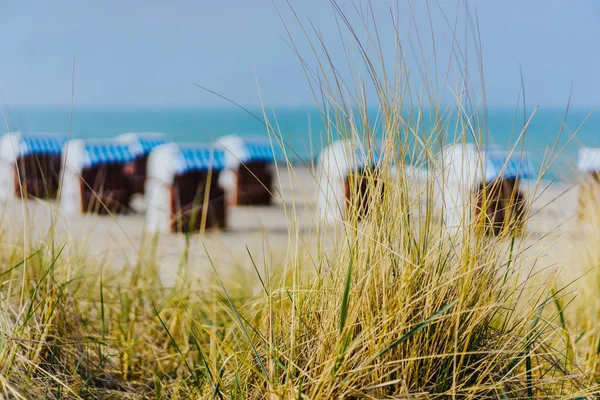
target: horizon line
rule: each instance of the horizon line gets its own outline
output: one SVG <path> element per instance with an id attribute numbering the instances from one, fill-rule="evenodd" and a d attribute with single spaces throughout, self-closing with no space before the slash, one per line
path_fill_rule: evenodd
<path id="1" fill-rule="evenodd" d="M 31 108 L 60 109 L 92 109 L 188 109 L 236 109 L 244 112 L 243 108 L 253 110 L 261 110 L 263 107 L 267 113 L 273 109 L 317 109 L 320 107 L 315 104 L 271 104 L 273 105 L 240 104 L 241 106 L 230 104 L 167 104 L 76 104 L 72 105 L 68 104 L 12 104 L 0 105 L 0 109 L 4 110 L 8 110 L 12 108 Z M 589 109 L 590 112 L 600 107 L 600 105 L 580 104 L 563 105 L 549 104 L 532 104 L 527 106 L 528 112 L 536 108 L 568 110 L 566 108 L 575 109 Z M 516 104 L 499 104 L 495 105 L 487 105 L 485 109 L 508 109 L 520 111 L 523 107 L 522 105 L 518 106 L 518 110 Z M 451 104 L 445 104 L 438 106 L 441 108 L 452 106 Z M 367 107 L 375 109 L 380 106 L 375 104 Z M 431 107 L 424 105 L 421 109 L 430 109 Z"/>

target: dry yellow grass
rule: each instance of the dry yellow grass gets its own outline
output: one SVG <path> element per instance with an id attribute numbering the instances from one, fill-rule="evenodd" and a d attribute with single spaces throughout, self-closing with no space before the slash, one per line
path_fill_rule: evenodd
<path id="1" fill-rule="evenodd" d="M 292 204 L 285 207 L 290 216 L 288 256 L 281 264 L 260 266 L 254 262 L 260 255 L 250 253 L 245 268 L 255 271 L 261 290 L 239 284 L 234 291 L 221 279 L 199 280 L 188 274 L 188 252 L 184 251 L 174 286 L 163 286 L 155 262 L 156 240 L 145 240 L 136 264 L 120 272 L 108 263 L 95 261 L 71 243 L 50 239 L 43 243 L 0 235 L 0 394 L 7 398 L 199 398 L 233 399 L 428 398 L 580 398 L 597 396 L 599 376 L 600 306 L 596 300 L 599 280 L 596 236 L 591 237 L 567 274 L 533 272 L 537 259 L 529 236 L 519 237 L 504 229 L 497 237 L 485 235 L 484 221 L 464 218 L 459 235 L 446 235 L 435 199 L 444 176 L 436 157 L 444 144 L 485 141 L 485 124 L 477 110 L 471 77 L 463 76 L 455 86 L 442 88 L 456 94 L 447 106 L 439 100 L 445 96 L 428 80 L 430 91 L 411 87 L 407 57 L 399 43 L 392 66 L 386 66 L 374 25 L 365 20 L 366 39 L 361 42 L 350 24 L 340 29 L 348 33 L 346 45 L 359 55 L 359 66 L 349 65 L 352 82 L 345 81 L 338 66 L 331 65 L 321 38 L 308 36 L 318 61 L 313 70 L 303 63 L 328 127 L 325 143 L 339 137 L 365 143 L 381 132 L 385 156 L 377 168 L 368 171 L 363 178 L 371 193 L 384 193 L 369 197 L 367 211 L 353 203 L 346 219 L 333 227 L 319 226 L 305 234 L 299 231 Z M 428 167 L 428 179 L 416 181 L 407 167 Z M 378 115 L 372 120 L 366 87 L 373 88 Z M 316 250 L 306 249 L 307 237 L 317 237 Z M 535 189 L 524 206 L 526 222 Z M 425 64 L 422 74 L 438 78 L 437 70 L 428 71 Z M 266 126 L 277 140 L 278 136 L 273 121 Z M 346 25 L 345 14 L 338 9 L 340 26 Z M 489 205 L 484 195 L 480 207 L 484 213 Z M 466 203 L 464 215 L 469 216 L 473 205 Z M 389 173 L 392 163 L 397 167 L 396 176 Z M 466 71 L 460 61 L 456 71 Z"/>

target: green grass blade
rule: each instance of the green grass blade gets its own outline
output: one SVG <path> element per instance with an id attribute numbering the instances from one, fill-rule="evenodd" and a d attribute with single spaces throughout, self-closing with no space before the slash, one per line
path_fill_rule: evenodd
<path id="1" fill-rule="evenodd" d="M 351 253 L 347 268 L 347 272 L 344 290 L 343 294 L 342 301 L 340 316 L 340 333 L 342 333 L 345 326 L 348 311 L 349 303 L 349 299 L 352 279 L 353 261 L 353 254 Z"/>
<path id="2" fill-rule="evenodd" d="M 193 369 L 189 364 L 186 358 L 182 352 L 180 348 L 171 334 L 170 330 L 168 328 L 160 316 L 154 302 L 152 302 L 152 307 L 156 316 L 159 320 L 162 326 L 169 337 L 172 344 L 175 348 L 177 352 L 182 358 L 183 361 L 191 375 L 195 380 L 197 385 L 198 384 L 196 375 Z"/>
<path id="3" fill-rule="evenodd" d="M 104 297 L 103 282 L 103 271 L 101 268 L 100 283 L 100 295 L 101 317 L 101 325 L 102 343 L 106 344 L 106 330 L 105 307 Z M 103 355 L 101 350 L 100 350 L 100 355 L 102 360 Z M 103 348 L 100 345 L 100 349 Z"/>
<path id="4" fill-rule="evenodd" d="M 41 252 L 41 249 L 38 249 L 38 250 L 32 253 L 19 262 L 0 274 L 0 278 L 7 274 L 19 267 L 23 265 L 24 263 L 32 258 Z"/>
<path id="5" fill-rule="evenodd" d="M 247 245 L 246 248 L 246 249 L 251 261 L 251 263 L 260 281 L 262 287 L 266 295 L 268 296 L 268 292 L 266 286 L 258 269 L 254 259 Z"/>
<path id="6" fill-rule="evenodd" d="M 237 309 L 233 303 L 217 271 L 213 261 L 209 254 L 208 249 L 203 241 L 203 246 L 207 255 L 210 264 L 212 268 L 215 273 L 220 286 L 223 291 L 228 302 L 246 339 L 250 345 L 254 354 L 267 381 L 270 382 L 270 378 L 265 366 L 263 362 L 242 321 L 242 319 Z"/>
<path id="7" fill-rule="evenodd" d="M 43 272 L 38 280 L 38 282 L 31 296 L 32 300 L 36 298 L 41 286 L 41 284 L 52 270 L 53 270 L 60 256 L 66 245 L 65 243 L 60 249 L 53 259 L 48 267 Z M 28 308 L 25 318 L 22 325 L 26 325 L 29 320 L 33 315 L 40 305 L 42 303 L 38 302 L 37 304 L 33 301 L 31 301 Z"/>
<path id="8" fill-rule="evenodd" d="M 457 303 L 459 299 L 455 299 L 450 303 L 444 306 L 430 317 L 424 321 L 418 324 L 413 328 L 392 343 L 384 349 L 377 353 L 376 358 L 380 357 L 391 350 L 407 340 L 420 331 L 426 327 L 438 318 Z"/>

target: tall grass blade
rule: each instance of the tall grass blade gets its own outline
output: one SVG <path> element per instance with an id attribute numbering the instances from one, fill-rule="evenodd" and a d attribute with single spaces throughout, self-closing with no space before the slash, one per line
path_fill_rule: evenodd
<path id="1" fill-rule="evenodd" d="M 353 261 L 354 255 L 350 254 L 348 263 L 343 295 L 342 300 L 340 314 L 340 333 L 342 333 L 345 326 L 347 316 L 348 312 L 350 292 L 352 280 Z"/>
<path id="2" fill-rule="evenodd" d="M 373 358 L 378 358 L 385 354 L 410 338 L 433 322 L 443 314 L 457 303 L 460 299 L 455 299 L 450 303 L 444 306 L 430 317 L 424 321 L 418 324 L 388 346 L 377 353 L 377 355 Z"/>
<path id="3" fill-rule="evenodd" d="M 194 379 L 197 386 L 199 383 L 198 378 L 195 373 L 193 369 L 189 364 L 186 356 L 182 352 L 179 346 L 173 337 L 169 329 L 164 322 L 159 313 L 154 302 L 152 302 L 152 307 L 154 311 L 155 315 L 159 320 L 163 328 L 169 337 L 171 343 L 174 347 L 184 363 L 190 374 Z"/>
<path id="4" fill-rule="evenodd" d="M 239 325 L 242 330 L 245 337 L 251 347 L 254 354 L 264 376 L 267 381 L 270 382 L 270 377 L 256 348 L 247 331 L 240 315 L 237 309 L 233 303 L 224 285 L 222 280 L 219 275 L 207 249 L 205 244 L 203 241 L 203 246 L 208 258 L 210 264 L 216 276 L 220 286 L 234 314 Z"/>

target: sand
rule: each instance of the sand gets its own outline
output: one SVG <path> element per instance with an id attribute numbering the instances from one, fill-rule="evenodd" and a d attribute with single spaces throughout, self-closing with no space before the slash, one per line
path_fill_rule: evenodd
<path id="1" fill-rule="evenodd" d="M 220 277 L 230 285 L 245 284 L 257 278 L 248 252 L 252 254 L 259 270 L 283 265 L 294 256 L 296 251 L 307 252 L 306 256 L 316 248 L 317 239 L 314 230 L 317 220 L 315 207 L 316 183 L 313 172 L 303 167 L 297 167 L 291 172 L 281 168 L 274 205 L 268 207 L 233 207 L 229 213 L 229 228 L 225 231 L 211 231 L 201 235 L 195 235 L 190 239 L 188 272 L 199 279 L 209 281 L 214 278 L 213 265 Z M 92 259 L 121 271 L 131 267 L 139 257 L 143 259 L 151 257 L 145 244 L 144 214 L 109 216 L 83 215 L 66 217 L 57 212 L 57 203 L 36 200 L 24 201 L 15 199 L 4 204 L 2 211 L 2 224 L 5 234 L 4 240 L 27 241 L 48 241 L 50 227 L 55 219 L 57 243 L 68 241 L 72 249 L 83 251 Z M 532 247 L 526 250 L 540 259 L 540 265 L 552 265 L 567 262 L 575 246 L 586 238 L 580 231 L 574 217 L 577 206 L 577 185 L 558 183 L 550 184 L 544 183 L 536 187 L 528 187 L 528 194 L 534 200 L 526 240 Z M 186 245 L 185 235 L 168 233 L 159 236 L 157 261 L 163 285 L 169 286 L 175 283 Z"/>
<path id="2" fill-rule="evenodd" d="M 280 170 L 274 205 L 266 207 L 232 207 L 228 213 L 229 228 L 224 231 L 209 231 L 202 235 L 191 235 L 188 247 L 185 235 L 172 233 L 161 234 L 158 239 L 157 261 L 160 268 L 160 275 L 165 287 L 174 284 L 179 266 L 182 260 L 187 246 L 189 250 L 188 270 L 195 277 L 215 277 L 209 257 L 223 279 L 232 282 L 256 278 L 250 255 L 260 270 L 273 265 L 280 265 L 290 257 L 288 250 L 292 247 L 301 248 L 305 245 L 290 246 L 290 240 L 297 240 L 295 232 L 299 231 L 304 240 L 310 237 L 311 228 L 315 223 L 314 203 L 315 195 L 313 174 L 306 168 L 296 168 L 291 175 L 286 169 Z M 54 223 L 56 243 L 68 242 L 71 249 L 83 252 L 92 259 L 116 269 L 129 268 L 140 258 L 149 258 L 149 236 L 145 230 L 145 219 L 143 214 L 109 216 L 89 215 L 64 216 L 57 209 L 57 203 L 38 200 L 23 201 L 16 199 L 4 203 L 0 212 L 5 241 L 10 240 L 20 244 L 24 241 L 33 242 L 48 242 L 50 228 Z"/>

